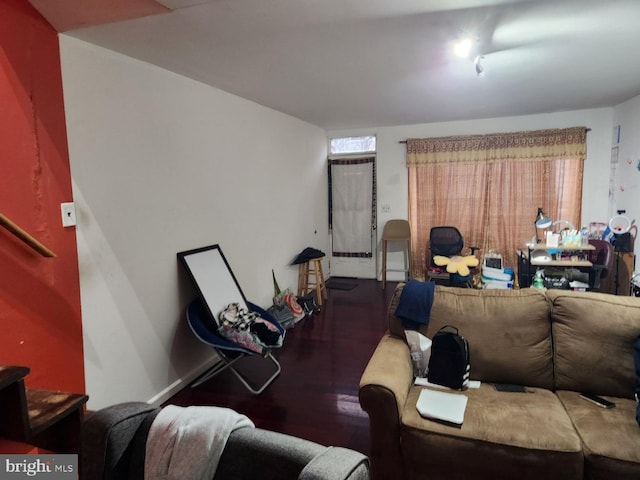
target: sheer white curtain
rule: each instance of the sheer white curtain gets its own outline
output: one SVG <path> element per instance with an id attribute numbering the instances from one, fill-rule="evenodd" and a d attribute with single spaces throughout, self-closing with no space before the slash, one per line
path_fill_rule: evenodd
<path id="1" fill-rule="evenodd" d="M 332 256 L 359 257 L 372 257 L 372 241 L 374 221 L 373 213 L 374 209 L 374 162 L 372 158 L 365 159 L 337 160 L 330 160 L 331 199 Z"/>

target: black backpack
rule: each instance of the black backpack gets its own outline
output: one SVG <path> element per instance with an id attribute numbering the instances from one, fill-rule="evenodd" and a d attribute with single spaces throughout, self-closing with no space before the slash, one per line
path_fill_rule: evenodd
<path id="1" fill-rule="evenodd" d="M 638 403 L 636 410 L 636 420 L 640 426 L 640 336 L 638 336 L 634 344 L 634 361 L 636 378 L 635 385 L 635 398 Z"/>
<path id="2" fill-rule="evenodd" d="M 470 366 L 470 360 L 468 344 L 466 339 L 460 335 L 457 328 L 450 325 L 446 325 L 439 330 L 432 339 L 431 352 L 429 361 L 427 378 L 429 382 L 440 385 L 459 390 L 467 387 L 469 382 Z"/>

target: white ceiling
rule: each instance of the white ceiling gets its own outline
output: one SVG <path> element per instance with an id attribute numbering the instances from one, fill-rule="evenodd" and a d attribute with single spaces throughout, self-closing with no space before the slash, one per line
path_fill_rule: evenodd
<path id="1" fill-rule="evenodd" d="M 328 129 L 396 125 L 531 114 L 616 105 L 640 93 L 640 0 L 160 0 L 170 11 L 133 19 L 67 31 L 67 34 L 181 74 Z M 471 33 L 478 41 L 477 53 L 484 56 L 485 77 L 477 77 L 472 60 L 455 58 L 451 51 L 452 42 L 463 32 Z"/>

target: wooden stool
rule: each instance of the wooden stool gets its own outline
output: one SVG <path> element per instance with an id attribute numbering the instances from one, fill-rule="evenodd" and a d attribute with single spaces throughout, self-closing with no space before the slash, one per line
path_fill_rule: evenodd
<path id="1" fill-rule="evenodd" d="M 323 302 L 323 298 L 328 300 L 328 296 L 323 274 L 321 258 L 315 258 L 299 265 L 298 296 L 303 296 L 315 288 L 318 306 L 321 306 Z M 311 275 L 313 275 L 313 280 L 310 279 Z"/>
<path id="2" fill-rule="evenodd" d="M 401 271 L 406 273 L 407 280 L 411 278 L 412 260 L 411 229 L 408 221 L 397 219 L 387 221 L 384 227 L 382 237 L 382 287 L 385 288 L 386 284 L 386 275 L 388 271 Z M 402 241 L 407 243 L 407 252 L 406 269 L 398 270 L 387 269 L 387 245 L 388 241 Z"/>

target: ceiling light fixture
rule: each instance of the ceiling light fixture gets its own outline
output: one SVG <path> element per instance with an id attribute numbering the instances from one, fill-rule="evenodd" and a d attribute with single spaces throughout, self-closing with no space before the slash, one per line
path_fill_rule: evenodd
<path id="1" fill-rule="evenodd" d="M 471 52 L 473 46 L 473 42 L 471 38 L 466 37 L 461 39 L 455 43 L 453 48 L 454 52 L 458 57 L 463 58 L 468 58 Z"/>
<path id="2" fill-rule="evenodd" d="M 476 73 L 478 77 L 483 77 L 485 74 L 484 69 L 481 63 L 482 60 L 484 60 L 484 56 L 477 56 L 474 61 L 475 69 Z"/>

